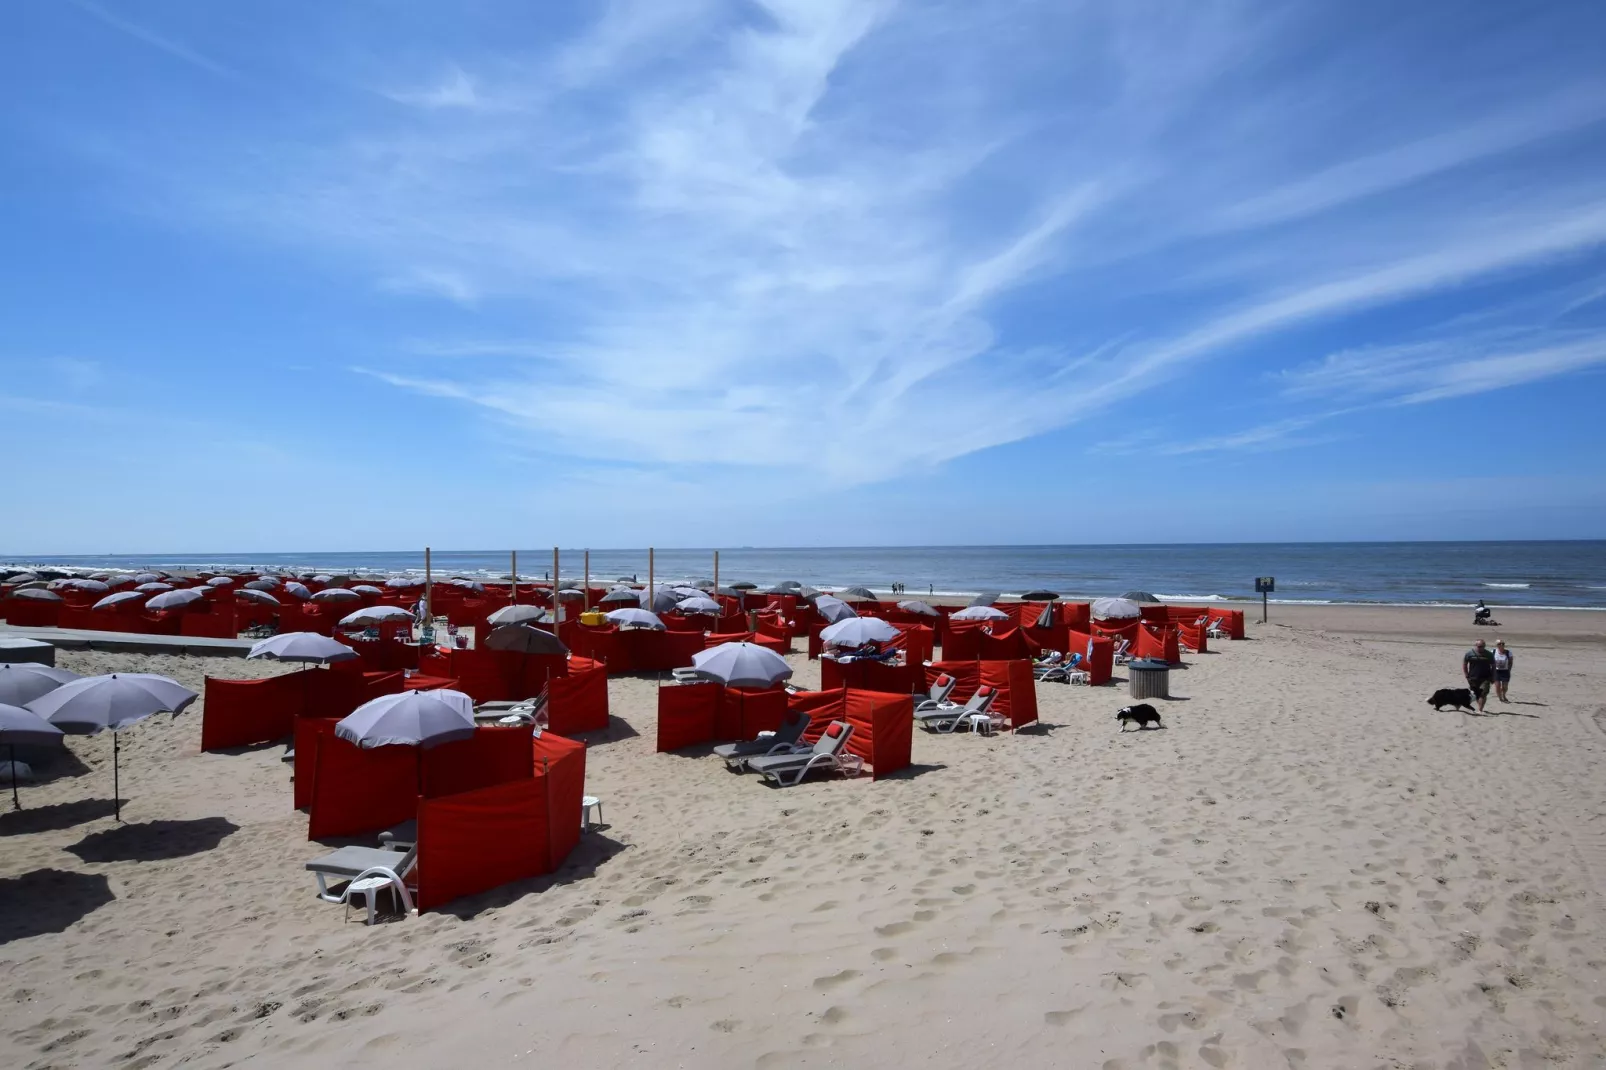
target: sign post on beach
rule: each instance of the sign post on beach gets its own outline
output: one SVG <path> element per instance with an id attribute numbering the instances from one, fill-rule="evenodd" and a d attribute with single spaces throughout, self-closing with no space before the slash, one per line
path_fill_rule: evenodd
<path id="1" fill-rule="evenodd" d="M 1256 592 L 1262 594 L 1263 604 L 1262 624 L 1267 622 L 1267 616 L 1268 594 L 1275 591 L 1275 577 L 1257 577 L 1255 583 Z"/>
<path id="2" fill-rule="evenodd" d="M 713 550 L 713 577 L 714 589 L 711 595 L 717 603 L 719 595 L 719 550 Z"/>
<path id="3" fill-rule="evenodd" d="M 511 577 L 510 600 L 510 605 L 517 604 L 517 553 L 515 549 L 510 552 L 510 573 Z"/>
<path id="4" fill-rule="evenodd" d="M 431 548 L 426 546 L 425 551 L 425 591 L 424 595 L 426 624 L 433 620 L 431 554 Z"/>
<path id="5" fill-rule="evenodd" d="M 654 549 L 649 546 L 649 581 L 647 586 L 648 604 L 649 609 L 651 611 L 654 594 Z"/>
<path id="6" fill-rule="evenodd" d="M 557 635 L 557 626 L 562 620 L 561 603 L 558 594 L 560 556 L 558 547 L 554 547 L 553 551 L 552 578 L 552 612 L 554 624 L 554 634 Z"/>
<path id="7" fill-rule="evenodd" d="M 583 583 L 583 609 L 589 612 L 589 548 L 583 552 L 583 570 L 584 574 Z"/>

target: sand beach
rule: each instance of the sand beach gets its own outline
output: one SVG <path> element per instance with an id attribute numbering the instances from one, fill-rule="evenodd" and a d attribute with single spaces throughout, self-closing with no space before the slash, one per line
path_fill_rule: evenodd
<path id="1" fill-rule="evenodd" d="M 24 810 L 0 814 L 0 1063 L 10 1067 L 441 1066 L 842 1066 L 857 1065 L 1139 1067 L 1598 1067 L 1606 1064 L 1606 664 L 1602 613 L 1508 611 L 1500 631 L 1520 657 L 1510 697 L 1481 717 L 1425 706 L 1430 691 L 1457 684 L 1460 652 L 1479 634 L 1461 610 L 1273 606 L 1271 621 L 1175 670 L 1163 731 L 1117 732 L 1124 688 L 1039 685 L 1040 727 L 991 737 L 916 735 L 913 768 L 886 780 L 817 780 L 779 791 L 727 772 L 712 755 L 653 753 L 655 679 L 611 679 L 612 730 L 589 738 L 587 791 L 603 799 L 604 819 L 557 874 L 372 927 L 313 897 L 305 816 L 294 811 L 279 746 L 201 754 L 197 711 L 148 721 L 123 734 L 124 827 L 111 821 L 108 737 L 70 737 L 77 773 L 23 788 Z M 57 664 L 80 673 L 150 670 L 199 688 L 204 675 L 262 676 L 285 668 L 231 659 L 61 652 Z M 794 654 L 798 684 L 817 683 L 819 665 Z"/>

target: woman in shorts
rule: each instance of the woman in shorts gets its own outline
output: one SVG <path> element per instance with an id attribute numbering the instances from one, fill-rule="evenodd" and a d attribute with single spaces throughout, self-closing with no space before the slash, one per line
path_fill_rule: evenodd
<path id="1" fill-rule="evenodd" d="M 1497 640 L 1493 653 L 1493 678 L 1496 697 L 1503 702 L 1509 702 L 1507 691 L 1514 660 L 1514 656 L 1507 648 L 1503 640 Z"/>

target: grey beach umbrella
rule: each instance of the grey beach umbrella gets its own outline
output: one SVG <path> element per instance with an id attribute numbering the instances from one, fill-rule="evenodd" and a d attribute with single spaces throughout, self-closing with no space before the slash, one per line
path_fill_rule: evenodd
<path id="1" fill-rule="evenodd" d="M 930 617 L 939 617 L 940 613 L 925 602 L 917 600 L 907 600 L 897 603 L 898 608 L 907 612 Z"/>
<path id="2" fill-rule="evenodd" d="M 348 602 L 360 602 L 363 596 L 354 590 L 336 587 L 323 589 L 311 596 L 311 601 L 318 604 L 326 604 Z"/>
<path id="3" fill-rule="evenodd" d="M 359 656 L 354 649 L 334 639 L 311 632 L 302 631 L 279 634 L 255 643 L 248 653 L 247 658 L 323 664 L 353 659 Z"/>
<path id="4" fill-rule="evenodd" d="M 1001 592 L 995 591 L 983 591 L 974 598 L 968 603 L 968 607 L 991 606 L 998 601 L 1001 596 Z"/>
<path id="5" fill-rule="evenodd" d="M 27 708 L 68 734 L 94 734 L 107 729 L 113 733 L 114 777 L 114 810 L 116 819 L 120 822 L 120 775 L 118 731 L 160 712 L 180 713 L 199 696 L 168 677 L 138 673 L 115 674 L 86 677 L 64 684 L 28 704 Z"/>
<path id="6" fill-rule="evenodd" d="M 383 623 L 413 619 L 413 614 L 407 610 L 396 606 L 379 605 L 359 609 L 341 619 L 338 623 L 344 627 L 367 626 Z"/>
<path id="7" fill-rule="evenodd" d="M 656 630 L 665 630 L 666 626 L 655 614 L 640 608 L 625 608 L 611 611 L 606 614 L 607 619 L 623 629 L 634 628 Z"/>
<path id="8" fill-rule="evenodd" d="M 855 617 L 840 621 L 823 629 L 820 634 L 822 640 L 830 645 L 858 647 L 868 642 L 889 642 L 899 637 L 899 629 L 883 620 L 867 617 Z"/>
<path id="9" fill-rule="evenodd" d="M 38 586 L 13 590 L 9 597 L 13 599 L 46 602 L 64 602 L 63 597 L 57 593 Z"/>
<path id="10" fill-rule="evenodd" d="M 732 687 L 771 687 L 792 675 L 793 670 L 778 653 L 755 643 L 735 642 L 721 644 L 693 655 L 693 667 L 703 674 Z"/>
<path id="11" fill-rule="evenodd" d="M 1019 597 L 1022 601 L 1056 601 L 1060 596 L 1055 592 L 1044 590 L 1032 590 L 1021 594 Z"/>
<path id="12" fill-rule="evenodd" d="M 718 602 L 705 596 L 693 596 L 684 599 L 677 603 L 675 608 L 683 614 L 706 614 L 717 615 L 722 612 L 722 608 Z"/>
<path id="13" fill-rule="evenodd" d="M 290 581 L 283 584 L 283 593 L 298 600 L 305 601 L 312 597 L 312 591 L 302 583 L 294 581 Z"/>
<path id="14" fill-rule="evenodd" d="M 857 612 L 844 601 L 828 595 L 820 595 L 814 602 L 816 611 L 829 623 L 836 623 L 840 621 L 858 616 Z"/>
<path id="15" fill-rule="evenodd" d="M 1161 600 L 1158 596 L 1150 592 L 1139 590 L 1124 592 L 1121 598 L 1136 603 L 1159 603 Z"/>
<path id="16" fill-rule="evenodd" d="M 265 605 L 277 606 L 281 604 L 278 598 L 264 590 L 243 587 L 234 591 L 238 600 Z"/>
<path id="17" fill-rule="evenodd" d="M 877 596 L 867 588 L 862 586 L 853 586 L 842 591 L 840 597 L 845 599 L 850 597 L 855 600 L 868 601 L 872 601 L 877 600 Z"/>
<path id="18" fill-rule="evenodd" d="M 565 655 L 569 653 L 567 646 L 553 633 L 524 624 L 515 623 L 492 628 L 483 645 L 489 649 L 515 652 L 524 654 Z"/>
<path id="19" fill-rule="evenodd" d="M 0 663 L 0 703 L 15 706 L 24 706 L 52 690 L 81 678 L 78 674 L 63 669 L 31 663 Z"/>
<path id="20" fill-rule="evenodd" d="M 541 621 L 547 619 L 547 613 L 544 609 L 531 605 L 519 604 L 505 607 L 494 612 L 486 618 L 492 626 L 499 626 Z"/>
<path id="21" fill-rule="evenodd" d="M 444 743 L 473 737 L 475 730 L 472 699 L 464 693 L 452 690 L 427 690 L 385 695 L 365 703 L 335 725 L 335 735 L 366 749 L 388 745 L 409 745 L 427 748 Z"/>
<path id="22" fill-rule="evenodd" d="M 1094 601 L 1091 606 L 1091 616 L 1096 619 L 1123 619 L 1140 617 L 1142 612 L 1140 607 L 1132 601 L 1122 598 L 1102 598 Z"/>
<path id="23" fill-rule="evenodd" d="M 1008 614 L 991 606 L 970 606 L 951 615 L 950 620 L 974 621 L 1008 620 Z"/>
<path id="24" fill-rule="evenodd" d="M 199 589 L 182 589 L 160 593 L 149 599 L 146 604 L 146 608 L 153 610 L 181 609 L 204 600 L 206 595 Z"/>
<path id="25" fill-rule="evenodd" d="M 617 589 L 609 592 L 600 599 L 598 604 L 611 607 L 636 606 L 640 604 L 640 597 L 635 591 L 627 589 Z"/>
<path id="26" fill-rule="evenodd" d="M 31 711 L 18 705 L 0 703 L 0 742 L 6 743 L 10 765 L 14 809 L 21 810 L 17 784 L 18 779 L 15 746 L 19 744 L 38 746 L 60 746 L 63 742 L 63 732 Z"/>
<path id="27" fill-rule="evenodd" d="M 124 591 L 109 595 L 99 600 L 92 605 L 91 610 L 107 609 L 131 603 L 142 603 L 147 596 L 145 593 L 137 591 Z"/>

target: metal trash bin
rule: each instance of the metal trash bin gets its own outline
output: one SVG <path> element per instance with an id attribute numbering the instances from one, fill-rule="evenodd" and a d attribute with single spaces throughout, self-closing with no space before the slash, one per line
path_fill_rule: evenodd
<path id="1" fill-rule="evenodd" d="M 1167 662 L 1151 659 L 1138 659 L 1130 662 L 1127 666 L 1129 677 L 1129 695 L 1134 698 L 1169 698 L 1169 666 Z"/>

